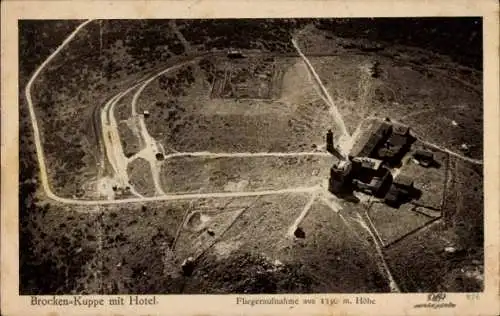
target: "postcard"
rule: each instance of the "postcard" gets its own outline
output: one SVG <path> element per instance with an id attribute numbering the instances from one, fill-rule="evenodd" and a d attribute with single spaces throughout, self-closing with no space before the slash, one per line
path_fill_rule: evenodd
<path id="1" fill-rule="evenodd" d="M 498 291 L 499 89 L 499 7 L 496 1 L 404 1 L 8 1 L 2 3 L 2 115 L 1 308 L 4 315 L 499 315 Z"/>

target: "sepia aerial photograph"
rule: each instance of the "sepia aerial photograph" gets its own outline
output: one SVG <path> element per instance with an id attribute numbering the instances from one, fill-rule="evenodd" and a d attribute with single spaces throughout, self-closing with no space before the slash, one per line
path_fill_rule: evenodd
<path id="1" fill-rule="evenodd" d="M 482 17 L 423 17 L 411 18 L 136 19 L 52 20 L 18 20 L 19 54 L 19 295 L 100 294 L 409 293 L 430 292 L 482 292 L 484 288 L 483 107 L 483 26 Z"/>

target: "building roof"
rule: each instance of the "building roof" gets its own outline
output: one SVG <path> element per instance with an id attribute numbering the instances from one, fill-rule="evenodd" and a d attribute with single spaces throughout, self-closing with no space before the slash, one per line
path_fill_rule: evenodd
<path id="1" fill-rule="evenodd" d="M 397 125 L 393 125 L 393 134 L 400 135 L 407 135 L 409 132 L 409 127 L 405 125 L 401 124 L 395 124 Z"/>
<path id="2" fill-rule="evenodd" d="M 408 137 L 400 134 L 393 134 L 389 137 L 388 142 L 389 143 L 393 146 L 401 147 L 406 145 L 408 142 Z"/>
<path id="3" fill-rule="evenodd" d="M 377 170 L 373 171 L 373 169 L 369 169 L 373 172 L 363 172 L 359 174 L 354 177 L 353 183 L 356 184 L 378 190 L 385 181 L 390 174 L 390 172 L 387 168 L 381 167 Z"/>
<path id="4" fill-rule="evenodd" d="M 354 160 L 352 161 L 360 163 L 362 168 L 370 169 L 374 170 L 378 170 L 380 167 L 382 163 L 382 161 L 381 160 L 365 157 L 356 157 L 352 159 Z"/>
<path id="5" fill-rule="evenodd" d="M 352 183 L 353 183 L 354 187 L 358 189 L 359 190 L 368 190 L 372 192 L 373 193 L 377 192 L 380 188 L 381 184 L 379 181 L 371 181 L 368 183 L 361 181 L 357 179 L 354 179 Z"/>
<path id="6" fill-rule="evenodd" d="M 382 158 L 391 158 L 398 154 L 399 150 L 396 149 L 396 151 L 393 147 L 389 148 L 387 148 L 383 147 L 385 148 L 380 148 L 378 151 L 378 156 Z"/>
<path id="7" fill-rule="evenodd" d="M 351 150 L 351 155 L 355 157 L 369 157 L 374 150 L 390 131 L 391 125 L 385 122 L 380 122 L 376 121 L 378 122 L 374 122 L 370 128 L 362 133 L 360 137 Z"/>
<path id="8" fill-rule="evenodd" d="M 400 174 L 395 180 L 394 178 L 394 184 L 400 186 L 412 186 L 414 181 L 413 180 L 411 177 L 403 175 Z"/>
<path id="9" fill-rule="evenodd" d="M 424 158 L 432 159 L 434 156 L 435 155 L 431 152 L 426 150 L 423 150 L 419 149 L 418 151 L 417 149 L 414 155 L 414 156 L 418 156 Z"/>

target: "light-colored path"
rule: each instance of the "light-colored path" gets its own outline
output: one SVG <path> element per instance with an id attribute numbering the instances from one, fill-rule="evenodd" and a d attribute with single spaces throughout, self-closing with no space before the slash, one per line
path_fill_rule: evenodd
<path id="1" fill-rule="evenodd" d="M 110 114 L 111 110 L 123 94 L 123 93 L 108 102 L 101 112 L 101 123 L 103 140 L 108 160 L 113 170 L 113 179 L 120 187 L 124 187 L 128 185 L 128 176 L 126 168 L 126 163 L 123 159 L 123 151 L 121 147 L 120 138 L 118 134 L 117 128 L 114 127 L 110 118 L 112 115 Z"/>
<path id="2" fill-rule="evenodd" d="M 137 114 L 137 103 L 140 96 L 145 88 L 153 81 L 160 76 L 165 74 L 179 69 L 189 64 L 194 63 L 194 62 L 199 59 L 196 58 L 192 59 L 192 60 L 180 63 L 174 66 L 165 69 L 159 72 L 143 82 L 135 93 L 133 97 L 131 106 L 132 110 L 132 116 L 136 116 Z"/>
<path id="3" fill-rule="evenodd" d="M 463 106 L 451 106 L 443 109 L 444 108 L 438 109 L 428 109 L 410 112 L 410 113 L 399 118 L 400 121 L 403 121 L 409 118 L 412 118 L 416 116 L 423 115 L 421 114 L 436 113 L 441 112 L 445 110 L 458 109 L 462 109 L 465 107 Z"/>
<path id="4" fill-rule="evenodd" d="M 368 224 L 373 234 L 377 239 L 378 244 L 382 246 L 385 246 L 385 244 L 382 239 L 371 218 L 369 215 L 368 211 L 364 214 L 367 220 L 367 224 Z"/>
<path id="5" fill-rule="evenodd" d="M 361 215 L 357 214 L 358 217 L 356 221 L 368 232 L 372 239 L 374 247 L 378 256 L 377 264 L 379 264 L 381 268 L 385 273 L 389 281 L 389 285 L 391 292 L 395 293 L 399 293 L 400 289 L 398 285 L 394 279 L 390 270 L 386 262 L 382 251 L 382 247 L 379 242 L 379 240 L 372 231 L 369 226 L 361 216 Z"/>
<path id="6" fill-rule="evenodd" d="M 341 151 L 340 153 L 343 157 L 347 157 L 347 153 L 344 149 L 344 143 L 349 143 L 351 137 L 347 130 L 347 129 L 341 114 L 327 90 L 323 84 L 319 76 L 308 59 L 303 53 L 300 49 L 295 39 L 292 39 L 292 43 L 298 53 L 305 63 L 314 80 L 319 88 L 319 93 L 322 99 L 329 105 L 330 111 L 338 129 L 340 129 L 340 137 L 337 141 L 341 143 L 337 148 Z"/>
<path id="7" fill-rule="evenodd" d="M 296 230 L 307 215 L 310 209 L 314 203 L 317 197 L 318 193 L 314 192 L 305 206 L 300 214 L 289 228 L 287 233 L 288 237 L 293 237 Z"/>
<path id="8" fill-rule="evenodd" d="M 51 199 L 58 201 L 62 201 L 63 199 L 54 194 L 49 184 L 47 171 L 43 149 L 41 142 L 40 131 L 38 125 L 31 94 L 31 89 L 33 84 L 40 74 L 51 60 L 53 60 L 66 45 L 77 35 L 79 31 L 93 20 L 87 20 L 78 26 L 56 49 L 36 70 L 26 86 L 25 91 L 26 100 L 29 108 L 31 122 L 33 127 L 33 133 L 36 150 L 37 158 L 40 170 L 40 178 L 42 186 L 47 196 Z"/>
<path id="9" fill-rule="evenodd" d="M 250 196 L 273 195 L 291 193 L 296 193 L 311 192 L 316 188 L 305 187 L 277 190 L 273 190 L 249 192 L 234 192 L 212 193 L 188 194 L 177 195 L 175 194 L 168 194 L 152 197 L 141 197 L 125 199 L 109 200 L 83 200 L 60 197 L 53 193 L 49 183 L 47 170 L 40 133 L 31 93 L 32 85 L 50 61 L 54 59 L 58 54 L 78 33 L 83 28 L 93 20 L 87 20 L 77 27 L 36 70 L 26 86 L 25 91 L 26 98 L 30 114 L 31 124 L 32 122 L 37 158 L 40 169 L 40 176 L 42 187 L 48 198 L 61 203 L 77 205 L 104 205 L 128 203 L 137 203 L 157 201 L 179 200 L 184 199 L 211 198 L 241 197 Z M 117 132 L 111 126 L 116 124 L 114 116 L 110 111 L 113 105 L 117 103 L 121 97 L 137 87 L 137 84 L 127 90 L 118 94 L 107 103 L 101 114 L 101 118 L 107 127 L 103 127 L 103 135 L 106 140 L 106 150 L 109 155 L 108 157 L 112 165 L 116 168 L 121 164 L 116 161 L 115 151 L 113 149 L 117 144 L 110 142 L 117 135 L 109 137 Z"/>
<path id="10" fill-rule="evenodd" d="M 161 152 L 156 141 L 148 132 L 143 116 L 137 114 L 137 103 L 142 93 L 147 86 L 160 76 L 179 69 L 184 66 L 192 63 L 196 61 L 195 59 L 166 69 L 156 74 L 142 83 L 134 94 L 131 105 L 132 111 L 132 116 L 139 116 L 139 130 L 146 146 L 145 148 L 135 155 L 129 158 L 129 162 L 140 157 L 145 159 L 149 162 L 156 192 L 157 195 L 164 195 L 159 176 L 160 172 L 160 168 L 159 163 L 156 158 L 156 154 Z M 179 157 L 202 157 L 207 158 L 240 157 L 282 157 L 305 156 L 331 156 L 331 154 L 324 152 L 307 152 L 285 153 L 261 152 L 263 153 L 222 153 L 200 152 L 191 152 L 177 153 L 179 152 L 168 155 L 165 156 L 165 160 L 170 158 Z"/>
<path id="11" fill-rule="evenodd" d="M 186 39 L 180 31 L 177 25 L 175 20 L 170 20 L 169 23 L 170 28 L 171 28 L 179 40 L 182 44 L 184 48 L 186 54 L 191 54 L 193 50 L 191 44 Z"/>
<path id="12" fill-rule="evenodd" d="M 294 187 L 296 188 L 291 188 L 276 190 L 250 191 L 210 193 L 167 194 L 160 196 L 149 197 L 133 198 L 110 200 L 82 200 L 66 198 L 56 196 L 56 200 L 60 203 L 78 205 L 107 205 L 131 203 L 139 203 L 161 201 L 168 201 L 181 200 L 196 199 L 219 198 L 244 197 L 275 195 L 294 193 L 312 193 L 317 187 Z"/>
<path id="13" fill-rule="evenodd" d="M 318 187 L 302 187 L 279 190 L 247 192 L 232 192 L 193 194 L 164 194 L 160 187 L 156 187 L 159 183 L 158 179 L 159 175 L 156 163 L 152 164 L 153 176 L 157 179 L 155 183 L 158 196 L 152 197 L 143 197 L 132 189 L 137 198 L 110 200 L 80 200 L 60 197 L 54 194 L 50 186 L 40 133 L 32 98 L 31 91 L 33 84 L 43 70 L 78 33 L 82 29 L 93 20 L 87 20 L 77 27 L 35 71 L 26 86 L 25 93 L 33 129 L 37 158 L 40 168 L 40 180 L 43 188 L 48 198 L 63 203 L 79 205 L 98 205 L 128 203 L 136 203 L 154 201 L 205 198 L 214 198 L 269 195 L 291 193 L 314 192 Z M 102 130 L 106 153 L 114 171 L 121 178 L 121 182 L 128 182 L 128 176 L 126 172 L 126 166 L 130 160 L 125 159 L 121 146 L 116 119 L 113 112 L 115 104 L 124 96 L 131 91 L 139 87 L 134 95 L 131 107 L 133 115 L 137 115 L 136 105 L 139 97 L 145 87 L 157 77 L 167 72 L 172 71 L 194 61 L 193 60 L 168 68 L 118 94 L 107 103 L 101 113 Z M 174 153 L 167 156 L 167 158 L 182 157 L 205 157 L 209 158 L 228 157 L 264 157 L 268 156 L 279 157 L 308 156 L 326 156 L 330 154 L 323 152 L 273 153 L 225 153 L 195 152 L 193 153 Z M 322 96 L 329 105 L 335 120 L 345 135 L 351 138 L 348 134 L 339 112 L 311 64 L 298 48 L 297 43 L 293 41 L 295 47 L 305 62 L 320 88 Z M 483 164 L 482 160 L 469 158 L 430 142 L 421 141 L 427 145 L 446 152 L 452 155 L 476 164 Z M 144 121 L 141 122 L 142 135 L 151 152 L 158 152 L 156 143 L 147 131 Z M 338 207 L 331 205 L 332 209 L 338 210 Z"/>
<path id="14" fill-rule="evenodd" d="M 174 158 L 183 157 L 189 157 L 212 158 L 238 158 L 261 157 L 296 157 L 309 156 L 328 157 L 332 157 L 331 153 L 318 151 L 319 152 L 250 152 L 230 153 L 226 153 L 222 152 L 220 153 L 208 152 L 178 152 L 166 155 L 164 158 L 166 160 Z M 133 160 L 136 156 L 132 156 L 129 160 Z M 138 152 L 137 156 L 142 156 Z"/>
<path id="15" fill-rule="evenodd" d="M 483 165 L 483 160 L 470 158 L 463 155 L 450 150 L 446 148 L 436 144 L 426 141 L 421 138 L 419 138 L 420 141 L 427 146 L 430 147 L 434 148 L 447 153 L 451 155 L 456 157 L 474 164 Z"/>
<path id="16" fill-rule="evenodd" d="M 143 115 L 138 115 L 137 110 L 137 103 L 140 96 L 144 90 L 149 84 L 162 75 L 177 70 L 186 65 L 194 62 L 198 59 L 194 59 L 187 62 L 181 63 L 163 70 L 154 75 L 141 84 L 133 96 L 131 106 L 132 116 L 139 118 L 138 128 L 145 145 L 145 146 L 137 155 L 132 157 L 129 162 L 136 158 L 140 157 L 148 161 L 152 177 L 156 195 L 164 195 L 165 193 L 161 185 L 160 178 L 160 162 L 156 159 L 156 154 L 161 153 L 163 154 L 156 141 L 148 132 Z"/>
<path id="17" fill-rule="evenodd" d="M 382 250 L 381 244 L 379 243 L 380 239 L 375 236 L 372 231 L 361 216 L 357 214 L 358 218 L 356 220 L 370 235 L 373 240 L 373 244 L 376 251 L 378 257 L 377 264 L 379 268 L 386 276 L 388 280 L 391 292 L 397 293 L 401 292 L 400 291 L 399 287 L 395 281 L 385 260 Z M 343 221 L 347 228 L 361 241 L 366 243 L 366 239 L 362 238 L 358 232 L 354 228 L 345 218 L 340 211 L 342 208 L 340 205 L 330 198 L 333 195 L 322 194 L 321 199 L 323 202 L 335 212 L 336 212 Z"/>
<path id="18" fill-rule="evenodd" d="M 329 194 L 328 198 L 324 195 L 321 196 L 321 200 L 332 210 L 337 213 L 342 210 L 342 206 L 336 201 L 335 202 L 336 197 L 330 194 Z"/>
<path id="19" fill-rule="evenodd" d="M 107 102 L 104 106 L 100 114 L 101 122 L 102 134 L 102 138 L 106 155 L 115 175 L 118 173 L 117 164 L 111 143 L 111 134 L 109 120 L 109 114 L 108 110 L 111 104 L 113 104 L 122 94 L 118 94 Z"/>
<path id="20" fill-rule="evenodd" d="M 136 84 L 125 91 L 120 93 L 105 104 L 101 112 L 101 123 L 104 145 L 108 159 L 113 169 L 113 180 L 121 187 L 129 187 L 132 194 L 138 197 L 144 197 L 136 191 L 133 185 L 130 184 L 127 170 L 128 164 L 128 160 L 124 154 L 118 129 L 118 124 L 114 112 L 115 105 L 126 95 L 138 86 Z"/>

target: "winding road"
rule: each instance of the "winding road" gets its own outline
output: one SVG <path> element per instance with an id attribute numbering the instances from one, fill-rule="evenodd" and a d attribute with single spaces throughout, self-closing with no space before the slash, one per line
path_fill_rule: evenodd
<path id="1" fill-rule="evenodd" d="M 134 197 L 130 198 L 102 200 L 104 199 L 86 200 L 69 198 L 58 196 L 53 192 L 49 182 L 47 168 L 38 124 L 31 93 L 33 84 L 44 69 L 77 34 L 82 29 L 94 20 L 88 20 L 79 25 L 36 70 L 26 86 L 25 93 L 32 125 L 37 158 L 39 164 L 41 185 L 48 198 L 61 203 L 75 205 L 102 205 L 195 199 L 245 197 L 288 194 L 293 193 L 301 194 L 305 193 L 310 194 L 310 198 L 301 213 L 289 228 L 288 235 L 292 236 L 295 230 L 307 215 L 314 201 L 321 200 L 333 211 L 339 214 L 349 228 L 353 229 L 339 211 L 343 208 L 335 197 L 326 194 L 326 189 L 320 185 L 308 187 L 298 187 L 273 190 L 230 192 L 174 194 L 166 194 L 162 189 L 159 178 L 160 166 L 155 154 L 164 152 L 157 142 L 149 133 L 142 114 L 137 113 L 137 104 L 141 94 L 148 85 L 160 76 L 197 61 L 198 57 L 194 57 L 190 60 L 162 70 L 128 88 L 112 97 L 101 109 L 100 118 L 102 133 L 102 142 L 98 143 L 112 168 L 112 181 L 121 186 L 128 186 Z M 122 146 L 117 122 L 114 113 L 115 106 L 124 96 L 134 92 L 131 104 L 131 116 L 137 118 L 137 128 L 145 146 L 136 154 L 129 158 L 125 157 Z M 297 43 L 293 38 L 292 43 L 300 56 L 304 61 L 320 95 L 329 106 L 334 122 L 340 134 L 338 150 L 343 157 L 347 157 L 347 152 L 357 137 L 361 128 L 361 122 L 354 134 L 350 135 L 339 111 L 312 65 L 300 49 Z M 332 156 L 324 151 L 298 152 L 255 152 L 223 153 L 205 152 L 175 152 L 164 156 L 165 160 L 180 157 L 229 158 L 264 157 Z M 152 197 L 145 197 L 138 193 L 130 182 L 127 170 L 128 164 L 138 158 L 145 158 L 149 163 L 156 195 Z M 384 259 L 379 240 L 361 216 L 357 221 L 370 235 L 377 253 L 379 267 L 384 271 L 393 292 L 399 292 L 399 288 L 394 280 Z M 482 160 L 469 158 L 438 145 L 421 140 L 425 144 L 475 164 L 483 164 Z M 104 167 L 104 161 L 100 161 L 100 176 Z"/>
<path id="2" fill-rule="evenodd" d="M 317 187 L 303 187 L 278 190 L 268 190 L 248 192 L 231 192 L 184 194 L 165 194 L 160 184 L 158 163 L 155 156 L 160 150 L 156 141 L 148 132 L 142 115 L 137 113 L 137 102 L 143 90 L 156 78 L 171 71 L 174 71 L 187 64 L 195 62 L 198 57 L 194 57 L 190 60 L 165 69 L 139 82 L 111 98 L 104 106 L 100 113 L 102 133 L 102 139 L 106 156 L 113 170 L 113 179 L 123 186 L 129 186 L 134 198 L 107 200 L 86 200 L 67 198 L 58 196 L 53 192 L 49 182 L 43 147 L 31 92 L 33 84 L 44 69 L 77 34 L 83 28 L 94 20 L 87 20 L 77 27 L 35 71 L 26 86 L 25 93 L 33 129 L 37 158 L 40 168 L 40 176 L 42 187 L 48 198 L 62 203 L 80 205 L 88 205 L 134 203 L 153 201 L 217 197 L 253 196 L 292 193 L 313 192 Z M 126 94 L 130 93 L 136 88 L 131 105 L 132 116 L 139 116 L 139 130 L 146 146 L 131 159 L 127 159 L 124 155 L 114 111 L 115 106 Z M 138 157 L 146 158 L 149 162 L 151 169 L 155 186 L 156 196 L 152 197 L 144 197 L 136 191 L 130 183 L 127 171 L 127 166 L 129 162 Z M 232 157 L 259 157 L 328 156 L 330 153 L 318 151 L 316 152 L 291 152 L 283 153 L 271 152 L 253 153 L 249 152 L 237 153 L 187 152 L 177 152 L 165 156 L 165 160 L 176 157 L 204 157 L 209 158 Z M 333 117 L 344 138 L 352 142 L 353 138 L 348 133 L 341 115 L 308 59 L 300 50 L 294 39 L 293 44 L 306 64 L 320 91 L 322 97 L 329 106 Z M 424 142 L 428 145 L 470 162 L 482 165 L 482 160 L 471 159 L 430 142 Z M 346 156 L 346 152 L 342 152 L 342 156 Z"/>
<path id="3" fill-rule="evenodd" d="M 26 99 L 28 104 L 31 122 L 33 127 L 35 147 L 40 170 L 40 177 L 43 188 L 48 198 L 61 202 L 65 199 L 54 194 L 49 184 L 47 173 L 47 168 L 45 162 L 45 158 L 41 142 L 40 131 L 38 125 L 31 94 L 31 89 L 33 84 L 42 71 L 52 59 L 54 59 L 65 46 L 77 35 L 79 31 L 93 20 L 87 20 L 77 27 L 56 49 L 35 71 L 33 75 L 26 85 L 25 92 Z"/>
<path id="4" fill-rule="evenodd" d="M 130 187 L 131 193 L 137 197 L 132 198 L 105 200 L 100 199 L 94 200 L 86 200 L 69 198 L 58 196 L 53 192 L 48 179 L 48 173 L 38 124 L 31 93 L 33 84 L 43 70 L 78 33 L 82 29 L 94 20 L 87 20 L 77 27 L 35 71 L 26 86 L 25 93 L 30 115 L 30 119 L 33 127 L 34 140 L 40 171 L 41 185 L 48 198 L 61 203 L 77 205 L 103 205 L 129 203 L 141 203 L 145 202 L 203 198 L 216 198 L 241 197 L 313 192 L 318 189 L 314 187 L 300 187 L 277 190 L 268 190 L 244 192 L 197 193 L 189 194 L 165 194 L 159 185 L 157 165 L 152 162 L 154 154 L 159 152 L 156 142 L 149 134 L 142 119 L 140 125 L 141 134 L 147 146 L 137 157 L 147 157 L 152 168 L 156 191 L 160 194 L 153 197 L 145 197 L 138 193 L 129 182 L 127 171 L 127 165 L 131 160 L 124 156 L 114 112 L 115 105 L 127 94 L 136 89 L 131 106 L 133 115 L 137 116 L 136 104 L 141 93 L 149 83 L 158 77 L 168 72 L 178 69 L 184 65 L 195 61 L 196 57 L 190 61 L 170 67 L 157 73 L 151 77 L 136 84 L 112 97 L 104 106 L 100 114 L 104 151 L 113 171 L 113 179 L 117 184 Z M 330 154 L 323 152 L 271 153 L 221 153 L 199 152 L 191 152 L 187 153 L 176 153 L 167 155 L 166 159 L 175 157 L 190 156 L 213 158 L 224 157 L 264 157 L 268 156 L 279 157 L 302 156 L 326 156 Z M 103 162 L 100 163 L 102 170 Z"/>

